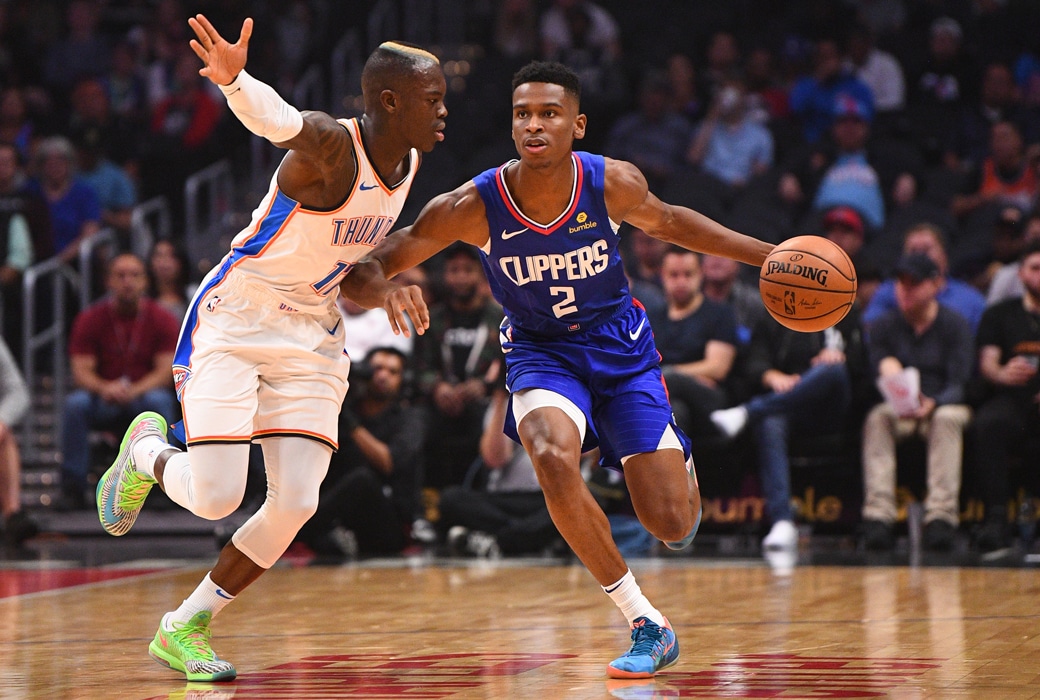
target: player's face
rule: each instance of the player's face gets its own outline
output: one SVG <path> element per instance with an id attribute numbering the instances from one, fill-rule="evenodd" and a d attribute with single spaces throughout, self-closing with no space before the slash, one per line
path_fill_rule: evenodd
<path id="1" fill-rule="evenodd" d="M 524 83 L 516 88 L 513 93 L 512 136 L 518 153 L 523 162 L 534 165 L 556 162 L 562 158 L 569 156 L 574 140 L 584 138 L 586 116 L 578 112 L 578 100 L 561 86 L 549 83 Z"/>
<path id="2" fill-rule="evenodd" d="M 693 301 L 701 291 L 702 274 L 700 264 L 696 255 L 692 253 L 677 254 L 669 253 L 663 259 L 660 273 L 664 294 L 669 303 L 681 307 Z"/>
<path id="3" fill-rule="evenodd" d="M 427 69 L 413 76 L 405 88 L 399 92 L 400 118 L 402 128 L 410 146 L 424 152 L 430 152 L 437 143 L 444 140 L 445 119 L 448 113 L 444 100 L 446 89 L 445 79 L 440 66 L 432 63 Z"/>

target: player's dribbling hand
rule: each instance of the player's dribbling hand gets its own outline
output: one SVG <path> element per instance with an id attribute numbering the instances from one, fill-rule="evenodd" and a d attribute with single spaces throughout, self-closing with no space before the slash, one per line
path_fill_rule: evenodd
<path id="1" fill-rule="evenodd" d="M 248 45 L 254 23 L 250 17 L 244 20 L 239 39 L 235 44 L 231 44 L 220 36 L 214 27 L 204 15 L 198 14 L 187 21 L 198 38 L 190 40 L 189 45 L 205 65 L 198 73 L 219 85 L 229 85 L 246 65 Z"/>
<path id="2" fill-rule="evenodd" d="M 423 298 L 421 288 L 416 285 L 407 285 L 398 287 L 388 293 L 384 301 L 384 308 L 394 334 L 410 337 L 410 331 L 405 319 L 410 318 L 418 335 L 422 335 L 429 326 L 429 315 L 428 308 Z"/>

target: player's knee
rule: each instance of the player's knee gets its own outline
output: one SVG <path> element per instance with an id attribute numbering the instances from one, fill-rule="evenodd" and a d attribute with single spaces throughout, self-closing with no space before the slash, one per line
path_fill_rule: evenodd
<path id="1" fill-rule="evenodd" d="M 194 490 L 194 506 L 190 511 L 198 516 L 207 520 L 218 520 L 222 518 L 226 518 L 237 510 L 245 493 L 245 484 L 240 485 L 220 482 L 215 479 L 204 479 L 200 478 Z"/>
<path id="2" fill-rule="evenodd" d="M 294 531 L 302 527 L 316 512 L 318 505 L 318 495 L 315 491 L 314 495 L 300 495 L 290 498 L 280 498 L 268 504 L 269 515 L 287 529 Z"/>
<path id="3" fill-rule="evenodd" d="M 649 513 L 641 515 L 641 520 L 648 531 L 661 541 L 672 542 L 680 541 L 688 535 L 693 527 L 700 509 L 699 499 L 692 509 L 689 502 L 682 503 L 663 500 Z"/>
<path id="4" fill-rule="evenodd" d="M 537 442 L 533 445 L 530 455 L 543 491 L 551 492 L 555 489 L 571 483 L 576 475 L 580 479 L 580 473 L 569 451 L 547 440 Z"/>
<path id="5" fill-rule="evenodd" d="M 242 497 L 222 494 L 205 494 L 201 498 L 197 498 L 192 511 L 196 516 L 209 520 L 219 520 L 231 515 L 241 503 Z"/>

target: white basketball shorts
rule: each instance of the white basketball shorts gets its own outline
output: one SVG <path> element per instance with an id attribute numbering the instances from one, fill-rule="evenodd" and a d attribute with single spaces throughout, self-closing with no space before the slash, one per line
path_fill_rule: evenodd
<path id="1" fill-rule="evenodd" d="M 175 381 L 184 416 L 184 426 L 188 445 L 247 442 L 255 438 L 275 436 L 308 437 L 330 445 L 335 450 L 338 446 L 338 417 L 348 386 L 349 358 L 345 351 L 341 315 L 334 305 L 322 315 L 299 312 L 281 302 L 275 295 L 234 270 L 219 268 L 207 276 L 193 300 L 183 323 L 173 366 Z"/>

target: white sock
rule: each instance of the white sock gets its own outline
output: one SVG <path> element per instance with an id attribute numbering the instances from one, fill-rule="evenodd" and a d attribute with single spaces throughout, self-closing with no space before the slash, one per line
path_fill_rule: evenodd
<path id="1" fill-rule="evenodd" d="M 634 620 L 640 617 L 647 617 L 659 625 L 665 626 L 665 618 L 656 608 L 652 606 L 642 592 L 630 569 L 620 580 L 609 586 L 602 588 L 614 602 L 625 616 L 631 626 Z"/>
<path id="2" fill-rule="evenodd" d="M 142 438 L 133 447 L 131 456 L 136 469 L 154 479 L 154 465 L 156 457 L 165 450 L 174 448 L 161 438 L 155 435 Z"/>
<path id="3" fill-rule="evenodd" d="M 179 608 L 165 616 L 162 623 L 165 629 L 172 632 L 172 622 L 186 623 L 196 614 L 203 610 L 209 610 L 214 618 L 228 603 L 236 598 L 215 584 L 208 573 L 192 594 L 182 602 Z"/>

